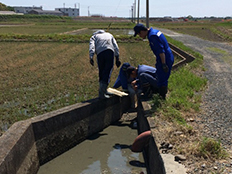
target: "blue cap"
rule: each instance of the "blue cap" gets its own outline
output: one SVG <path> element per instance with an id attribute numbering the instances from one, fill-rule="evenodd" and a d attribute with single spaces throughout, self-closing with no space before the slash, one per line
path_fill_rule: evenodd
<path id="1" fill-rule="evenodd" d="M 141 23 L 137 24 L 134 28 L 134 33 L 135 31 L 134 36 L 134 37 L 139 33 L 141 32 L 139 31 L 145 31 L 148 29 L 142 24 Z"/>

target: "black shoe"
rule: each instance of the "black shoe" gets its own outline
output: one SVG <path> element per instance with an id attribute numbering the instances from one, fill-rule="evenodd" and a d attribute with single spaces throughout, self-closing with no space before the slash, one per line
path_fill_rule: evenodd
<path id="1" fill-rule="evenodd" d="M 165 101 L 166 97 L 167 91 L 167 86 L 163 86 L 159 88 L 159 93 L 163 100 L 164 99 Z"/>

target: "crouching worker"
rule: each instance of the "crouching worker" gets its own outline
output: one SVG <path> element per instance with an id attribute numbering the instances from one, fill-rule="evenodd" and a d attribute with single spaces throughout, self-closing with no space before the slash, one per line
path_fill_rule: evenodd
<path id="1" fill-rule="evenodd" d="M 131 66 L 130 64 L 126 62 L 127 63 L 123 63 L 120 69 L 119 74 L 113 86 L 113 88 L 117 88 L 122 87 L 123 91 L 129 94 L 131 101 L 131 108 L 134 109 L 137 107 L 136 101 L 137 103 L 137 97 L 135 91 L 131 85 L 131 82 L 135 79 L 128 78 L 127 75 L 127 68 Z"/>
<path id="2" fill-rule="evenodd" d="M 158 93 L 159 90 L 157 84 L 157 79 L 156 68 L 146 65 L 138 65 L 138 67 L 135 67 L 131 66 L 127 68 L 127 73 L 130 78 L 135 78 L 135 80 L 131 83 L 133 87 L 137 94 L 139 94 L 143 93 L 145 98 L 151 98 L 153 93 Z"/>
<path id="3" fill-rule="evenodd" d="M 99 97 L 100 99 L 109 98 L 109 95 L 107 95 L 107 88 L 110 81 L 110 77 L 113 70 L 114 62 L 114 57 L 116 57 L 116 58 L 115 62 L 117 67 L 120 67 L 121 63 L 119 59 L 119 49 L 116 41 L 112 34 L 108 33 L 103 30 L 99 30 L 94 33 L 90 39 L 89 46 L 89 53 L 90 63 L 93 67 L 94 66 L 94 62 L 93 57 L 96 52 L 97 56 L 97 60 L 99 72 Z"/>

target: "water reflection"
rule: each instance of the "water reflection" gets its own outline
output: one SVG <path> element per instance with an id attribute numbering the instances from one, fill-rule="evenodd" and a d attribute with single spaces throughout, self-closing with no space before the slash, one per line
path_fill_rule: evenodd
<path id="1" fill-rule="evenodd" d="M 56 173 L 77 174 L 77 173 L 84 174 L 139 174 L 142 170 L 145 174 L 146 169 L 145 167 L 143 158 L 141 153 L 135 153 L 130 150 L 130 146 L 133 142 L 137 135 L 137 130 L 131 129 L 128 123 L 122 122 L 123 125 L 128 124 L 128 126 L 121 126 L 114 125 L 110 126 L 94 136 L 79 144 L 77 146 L 61 155 L 55 159 L 47 163 L 40 167 L 38 174 L 52 174 Z"/>

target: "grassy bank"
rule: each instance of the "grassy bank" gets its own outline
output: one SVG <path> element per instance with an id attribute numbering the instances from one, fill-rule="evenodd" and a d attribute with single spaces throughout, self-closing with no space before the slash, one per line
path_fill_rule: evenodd
<path id="1" fill-rule="evenodd" d="M 226 151 L 222 146 L 220 141 L 207 137 L 202 137 L 200 130 L 196 130 L 192 125 L 192 124 L 200 111 L 200 105 L 202 101 L 202 94 L 207 86 L 207 79 L 202 75 L 204 71 L 203 60 L 203 56 L 191 50 L 179 42 L 168 38 L 169 42 L 174 44 L 183 50 L 195 56 L 196 60 L 193 62 L 177 70 L 172 72 L 169 81 L 169 91 L 168 96 L 166 101 L 160 100 L 160 97 L 156 94 L 150 102 L 153 112 L 153 117 L 156 123 L 156 128 L 153 130 L 156 137 L 156 142 L 159 143 L 167 142 L 175 146 L 172 153 L 178 154 L 182 154 L 192 161 L 196 160 L 203 161 L 205 160 L 213 162 L 213 161 L 221 159 L 225 159 L 228 157 L 228 153 Z"/>

